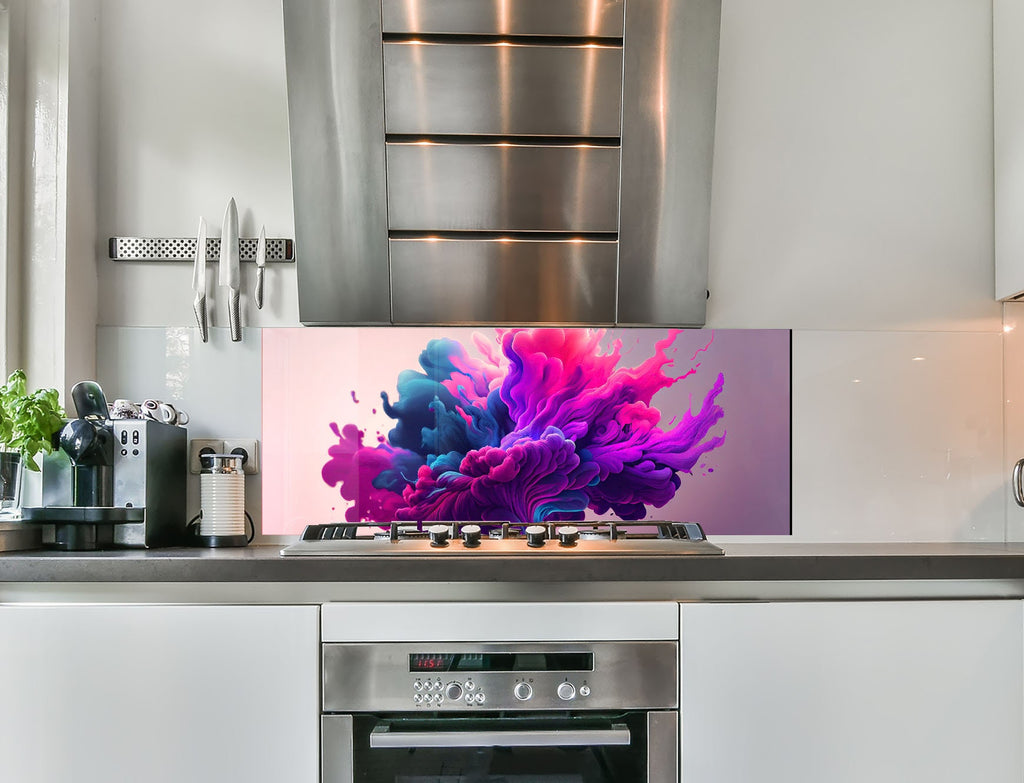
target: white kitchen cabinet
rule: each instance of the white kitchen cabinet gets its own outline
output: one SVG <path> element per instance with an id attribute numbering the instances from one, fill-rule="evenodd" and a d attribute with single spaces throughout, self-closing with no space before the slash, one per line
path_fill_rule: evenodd
<path id="1" fill-rule="evenodd" d="M 1024 222 L 1021 218 L 1024 204 L 1024 92 L 1024 0 L 993 0 L 993 101 L 994 145 L 994 216 L 995 294 L 997 299 L 1010 299 L 1024 293 Z"/>
<path id="2" fill-rule="evenodd" d="M 317 606 L 36 605 L 0 607 L 0 779 L 20 783 L 236 783 L 315 783 L 318 779 L 319 730 Z"/>
<path id="3" fill-rule="evenodd" d="M 1024 774 L 1022 758 L 1022 670 L 1024 666 L 1024 617 L 1021 602 L 992 600 L 795 603 L 705 604 L 681 606 L 681 711 L 682 783 L 965 783 L 1020 783 Z"/>

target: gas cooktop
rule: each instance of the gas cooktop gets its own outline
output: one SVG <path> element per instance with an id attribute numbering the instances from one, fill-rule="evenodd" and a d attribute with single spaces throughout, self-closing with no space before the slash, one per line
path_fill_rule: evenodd
<path id="1" fill-rule="evenodd" d="M 485 556 L 538 555 L 542 556 L 617 555 L 644 556 L 723 555 L 723 550 L 707 541 L 701 526 L 694 522 L 645 521 L 632 523 L 606 522 L 553 523 L 525 525 L 506 522 L 394 522 L 386 526 L 370 526 L 360 523 L 307 524 L 300 541 L 282 548 L 282 556 L 347 556 L 364 555 L 387 556 Z"/>

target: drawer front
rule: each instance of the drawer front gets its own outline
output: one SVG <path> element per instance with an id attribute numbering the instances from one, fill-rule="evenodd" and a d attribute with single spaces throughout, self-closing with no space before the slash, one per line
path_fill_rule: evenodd
<path id="1" fill-rule="evenodd" d="M 623 56 L 620 46 L 558 46 L 502 44 L 449 44 L 414 42 L 384 43 L 385 107 L 386 132 L 394 134 L 448 134 L 619 137 Z"/>
<path id="2" fill-rule="evenodd" d="M 623 0 L 507 0 L 382 0 L 383 29 L 385 33 L 454 34 L 560 36 L 623 37 Z"/>
<path id="3" fill-rule="evenodd" d="M 506 145 L 498 144 L 392 144 L 387 144 L 387 169 L 389 224 L 390 230 L 439 231 L 532 231 L 615 232 L 618 228 L 619 149 L 614 147 Z"/>
<path id="4" fill-rule="evenodd" d="M 437 322 L 440 314 L 446 323 L 467 323 L 489 321 L 509 323 L 530 322 L 566 323 L 615 322 L 617 245 L 611 241 L 458 240 L 391 240 L 392 298 L 395 323 L 418 324 Z"/>

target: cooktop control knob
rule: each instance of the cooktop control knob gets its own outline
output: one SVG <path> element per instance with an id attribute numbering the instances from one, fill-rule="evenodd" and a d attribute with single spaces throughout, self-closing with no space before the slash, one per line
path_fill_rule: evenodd
<path id="1" fill-rule="evenodd" d="M 546 539 L 546 527 L 542 525 L 530 525 L 525 528 L 525 532 L 527 539 L 527 545 L 530 547 L 539 547 L 543 546 Z"/>
<path id="2" fill-rule="evenodd" d="M 479 525 L 472 524 L 462 526 L 460 531 L 463 539 L 464 546 L 470 548 L 476 547 L 480 545 L 481 535 L 481 529 Z"/>
<path id="3" fill-rule="evenodd" d="M 439 525 L 432 525 L 428 528 L 428 532 L 430 540 L 431 547 L 443 547 L 448 545 L 449 527 L 446 525 L 437 524 Z"/>
<path id="4" fill-rule="evenodd" d="M 575 546 L 579 536 L 579 530 L 574 526 L 568 525 L 557 528 L 557 533 L 560 545 L 568 547 Z"/>
<path id="5" fill-rule="evenodd" d="M 564 701 L 570 701 L 576 697 L 576 690 L 573 684 L 569 682 L 562 682 L 557 687 L 556 691 L 558 698 Z"/>
<path id="6" fill-rule="evenodd" d="M 520 701 L 527 701 L 533 696 L 533 690 L 530 684 L 526 682 L 519 682 L 514 686 L 513 693 L 516 699 Z"/>
<path id="7" fill-rule="evenodd" d="M 445 689 L 445 697 L 450 701 L 457 701 L 461 699 L 463 694 L 463 689 L 461 684 L 457 682 L 449 682 Z"/>

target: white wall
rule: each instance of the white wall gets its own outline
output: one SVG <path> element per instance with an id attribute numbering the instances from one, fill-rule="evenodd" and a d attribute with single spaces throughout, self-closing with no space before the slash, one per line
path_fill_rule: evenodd
<path id="1" fill-rule="evenodd" d="M 114 236 L 195 236 L 200 215 L 207 219 L 211 236 L 219 236 L 227 200 L 233 196 L 238 204 L 241 236 L 254 237 L 264 224 L 269 238 L 293 236 L 281 0 L 102 0 L 100 91 L 101 137 L 99 156 L 99 233 L 102 240 Z M 100 325 L 184 326 L 193 323 L 190 266 L 117 263 L 105 260 L 106 246 L 100 248 Z M 261 312 L 251 306 L 252 267 L 243 265 L 243 325 L 298 325 L 294 267 L 268 266 L 267 300 Z M 227 326 L 226 297 L 217 297 L 212 324 Z"/>
<path id="2" fill-rule="evenodd" d="M 1007 524 L 1002 391 L 1002 315 L 993 295 L 992 24 L 990 4 L 975 0 L 724 0 L 712 217 L 709 328 L 793 328 L 793 520 L 797 540 L 1003 540 Z M 269 236 L 293 236 L 280 1 L 276 0 L 101 0 L 99 235 L 189 236 L 203 214 L 216 237 L 228 196 L 240 203 L 243 237 L 266 223 Z M 192 322 L 189 266 L 113 263 L 99 256 L 99 323 L 111 327 L 188 327 Z M 243 324 L 263 326 L 297 325 L 294 269 L 275 268 L 268 277 L 268 306 L 257 313 L 247 299 L 253 279 L 244 275 Z M 218 297 L 214 324 L 225 325 L 224 297 Z M 116 328 L 99 345 L 122 344 Z"/>

